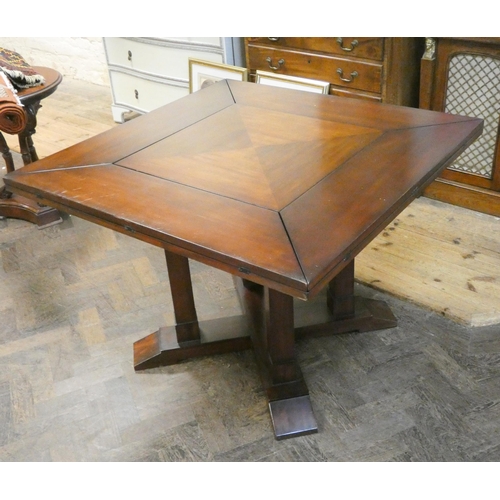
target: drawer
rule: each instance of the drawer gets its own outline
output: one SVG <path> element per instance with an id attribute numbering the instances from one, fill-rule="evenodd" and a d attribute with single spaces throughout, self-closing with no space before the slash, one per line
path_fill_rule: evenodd
<path id="1" fill-rule="evenodd" d="M 164 77 L 188 80 L 189 76 L 188 57 L 196 58 L 218 63 L 223 63 L 223 57 L 221 53 L 206 52 L 194 50 L 192 48 L 188 51 L 174 46 L 165 46 L 141 42 L 129 39 L 121 38 L 105 38 L 107 56 L 109 65 L 115 65 L 141 72 Z"/>
<path id="2" fill-rule="evenodd" d="M 330 95 L 340 96 L 346 98 L 354 98 L 368 101 L 373 102 L 382 102 L 382 95 L 380 94 L 367 93 L 360 91 L 352 90 L 348 90 L 344 88 L 331 86 L 330 91 Z"/>
<path id="3" fill-rule="evenodd" d="M 307 51 L 316 51 L 334 55 L 347 55 L 351 57 L 365 58 L 379 61 L 383 61 L 384 49 L 384 38 L 353 37 L 275 37 L 256 37 L 252 38 L 247 38 L 248 43 L 260 45 L 264 44 L 273 47 L 285 49 L 289 48 Z"/>
<path id="4" fill-rule="evenodd" d="M 325 81 L 337 86 L 377 93 L 381 93 L 382 69 L 382 64 L 374 61 L 358 60 L 352 58 L 331 56 L 292 50 L 282 50 L 264 46 L 249 45 L 247 65 L 252 71 L 256 70 L 273 71 L 278 74 L 303 77 Z"/>
<path id="5" fill-rule="evenodd" d="M 148 112 L 187 95 L 190 91 L 185 87 L 171 86 L 160 82 L 154 81 L 115 71 L 110 71 L 110 78 L 113 90 L 114 104 L 121 105 L 143 112 Z"/>

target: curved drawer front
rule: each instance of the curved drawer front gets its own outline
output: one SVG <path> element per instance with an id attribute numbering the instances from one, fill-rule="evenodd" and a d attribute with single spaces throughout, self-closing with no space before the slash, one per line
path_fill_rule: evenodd
<path id="1" fill-rule="evenodd" d="M 114 94 L 114 100 L 115 104 L 129 107 L 141 112 L 148 112 L 182 97 L 189 93 L 187 87 L 169 86 L 164 83 L 154 81 L 115 71 L 110 71 L 110 77 Z"/>
<path id="2" fill-rule="evenodd" d="M 383 59 L 384 38 L 353 37 L 255 37 L 249 39 L 250 43 L 254 43 L 259 45 L 263 44 L 278 48 L 290 48 L 308 51 L 317 51 L 335 55 L 346 55 L 353 57 L 371 59 L 379 61 Z"/>
<path id="3" fill-rule="evenodd" d="M 275 71 L 275 73 L 309 78 L 327 81 L 334 85 L 354 89 L 377 93 L 381 93 L 382 69 L 382 64 L 380 63 L 359 60 L 291 50 L 283 50 L 262 46 L 248 46 L 248 65 L 251 70 Z"/>
<path id="4" fill-rule="evenodd" d="M 108 64 L 124 67 L 135 71 L 147 73 L 163 77 L 189 80 L 189 70 L 187 60 L 188 56 L 222 64 L 223 60 L 222 49 L 220 53 L 191 50 L 188 51 L 174 46 L 170 47 L 144 42 L 121 38 L 108 38 L 106 41 L 106 48 L 108 59 Z"/>

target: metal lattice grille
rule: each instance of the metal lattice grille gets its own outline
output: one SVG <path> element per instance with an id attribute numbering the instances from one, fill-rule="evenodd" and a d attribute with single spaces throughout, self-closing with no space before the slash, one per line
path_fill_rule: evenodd
<path id="1" fill-rule="evenodd" d="M 456 161 L 450 168 L 456 170 L 477 174 L 488 178 L 492 177 L 495 147 L 499 124 L 500 114 L 500 60 L 476 55 L 457 55 L 452 58 L 449 65 L 448 86 L 445 107 L 445 111 L 450 113 L 475 117 L 484 119 L 484 132 Z"/>

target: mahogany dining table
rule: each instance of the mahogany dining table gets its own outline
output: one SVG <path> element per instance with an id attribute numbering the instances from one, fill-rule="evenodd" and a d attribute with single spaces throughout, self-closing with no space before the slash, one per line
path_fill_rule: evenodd
<path id="1" fill-rule="evenodd" d="M 369 331 L 397 326 L 397 320 L 384 302 L 354 296 L 354 258 L 460 154 L 482 133 L 482 119 L 235 81 L 223 80 L 78 144 L 5 175 L 4 182 L 8 190 L 164 249 L 175 311 L 175 325 L 163 327 L 133 345 L 136 371 L 181 362 L 195 357 L 253 348 L 265 390 L 276 439 L 281 439 L 319 431 L 307 386 L 295 355 L 297 337 Z M 245 314 L 236 317 L 198 320 L 189 267 L 190 258 L 233 275 Z"/>

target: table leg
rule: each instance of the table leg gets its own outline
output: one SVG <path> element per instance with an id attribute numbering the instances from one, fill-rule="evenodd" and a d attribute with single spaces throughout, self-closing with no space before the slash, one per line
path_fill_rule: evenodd
<path id="1" fill-rule="evenodd" d="M 339 320 L 351 318 L 355 316 L 354 278 L 354 258 L 329 284 L 327 291 L 327 305 L 334 319 Z"/>
<path id="2" fill-rule="evenodd" d="M 176 326 L 162 328 L 134 344 L 134 367 L 139 370 L 173 364 L 195 357 L 238 351 L 253 347 L 269 403 L 269 408 L 276 438 L 281 439 L 317 432 L 318 427 L 313 413 L 308 389 L 295 356 L 295 338 L 307 334 L 327 334 L 376 330 L 396 326 L 396 321 L 389 308 L 380 301 L 354 299 L 354 262 L 348 264 L 329 285 L 326 303 L 295 301 L 293 297 L 255 283 L 235 278 L 237 289 L 246 313 L 240 316 L 199 322 L 196 311 L 188 259 L 165 251 L 176 321 Z M 308 324 L 304 325 L 304 318 L 308 319 Z"/>
<path id="3" fill-rule="evenodd" d="M 172 297 L 176 324 L 175 328 L 177 336 L 177 340 L 180 345 L 190 342 L 200 342 L 200 330 L 195 305 L 188 259 L 184 257 L 165 251 L 170 284 L 172 292 Z"/>
<path id="4" fill-rule="evenodd" d="M 15 168 L 13 159 L 12 154 L 8 145 L 2 133 L 0 131 L 0 148 L 6 165 L 6 169 L 7 173 L 14 171 Z"/>
<path id="5" fill-rule="evenodd" d="M 212 320 L 198 321 L 195 305 L 188 258 L 165 251 L 176 323 L 174 327 L 164 327 L 142 339 L 134 343 L 134 364 L 135 370 L 140 370 L 174 364 L 191 358 L 237 351 L 251 348 L 251 343 L 248 322 L 245 316 L 239 316 Z"/>
<path id="6" fill-rule="evenodd" d="M 293 298 L 273 290 L 269 290 L 269 321 L 266 329 L 267 347 L 271 385 L 267 390 L 270 411 L 276 438 L 280 439 L 318 432 L 318 427 L 312 409 L 308 390 L 295 357 L 295 339 L 293 305 Z"/>
<path id="7" fill-rule="evenodd" d="M 19 143 L 21 154 L 23 159 L 24 165 L 31 163 L 39 159 L 32 139 L 32 135 L 35 134 L 37 123 L 37 113 L 41 106 L 39 101 L 25 106 L 28 119 L 26 127 L 18 136 Z"/>
<path id="8" fill-rule="evenodd" d="M 354 258 L 328 285 L 326 295 L 327 308 L 324 306 L 323 297 L 319 297 L 315 301 L 307 302 L 296 301 L 296 336 L 319 335 L 327 335 L 343 333 L 376 331 L 397 326 L 397 321 L 387 304 L 382 301 L 354 296 Z"/>
<path id="9" fill-rule="evenodd" d="M 281 439 L 318 432 L 317 424 L 313 413 L 308 390 L 295 356 L 294 300 L 291 296 L 257 285 L 237 280 L 237 289 L 252 326 L 252 343 L 256 355 L 256 359 L 269 402 L 269 408 L 276 438 Z"/>

